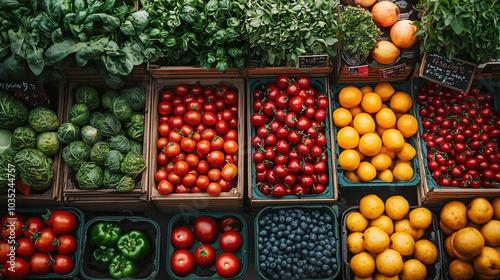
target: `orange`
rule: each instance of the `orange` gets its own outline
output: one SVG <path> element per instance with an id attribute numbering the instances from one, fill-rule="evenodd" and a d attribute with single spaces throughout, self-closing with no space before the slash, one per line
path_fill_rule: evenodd
<path id="1" fill-rule="evenodd" d="M 375 131 L 375 123 L 373 119 L 369 114 L 365 113 L 361 113 L 355 116 L 353 122 L 353 127 L 357 130 L 360 135 L 363 135 L 367 133 L 371 133 Z"/>
<path id="2" fill-rule="evenodd" d="M 384 108 L 377 112 L 375 116 L 376 122 L 378 126 L 387 129 L 394 127 L 396 124 L 396 117 L 393 111 L 389 108 Z"/>
<path id="3" fill-rule="evenodd" d="M 386 154 L 382 153 L 379 153 L 379 154 L 371 158 L 371 163 L 373 164 L 377 171 L 382 171 L 388 169 L 392 163 L 392 159 Z"/>
<path id="4" fill-rule="evenodd" d="M 382 134 L 388 129 L 385 128 L 383 128 L 379 126 L 377 126 L 376 131 L 380 137 L 380 135 L 384 135 Z M 388 128 L 389 129 L 392 129 L 390 128 L 394 129 L 397 127 L 395 126 Z"/>
<path id="5" fill-rule="evenodd" d="M 334 123 L 339 127 L 344 127 L 348 125 L 352 120 L 352 115 L 350 111 L 344 108 L 339 108 L 334 111 L 333 116 Z"/>
<path id="6" fill-rule="evenodd" d="M 365 86 L 361 88 L 360 89 L 360 90 L 362 93 L 364 95 L 370 92 L 373 92 L 373 89 L 369 86 Z"/>
<path id="7" fill-rule="evenodd" d="M 359 177 L 357 175 L 355 171 L 345 171 L 344 175 L 345 175 L 346 178 L 352 182 L 359 182 L 361 181 Z"/>
<path id="8" fill-rule="evenodd" d="M 409 143 L 405 143 L 402 150 L 400 152 L 396 153 L 399 159 L 403 160 L 404 161 L 409 161 L 413 159 L 416 155 L 416 151 Z"/>
<path id="9" fill-rule="evenodd" d="M 367 93 L 362 97 L 361 106 L 364 111 L 368 113 L 375 113 L 377 112 L 381 109 L 382 103 L 380 96 L 375 93 L 371 92 L 372 93 Z"/>
<path id="10" fill-rule="evenodd" d="M 382 101 L 388 101 L 392 96 L 395 92 L 394 88 L 389 83 L 385 82 L 380 82 L 382 83 L 378 83 L 375 88 L 374 91 L 376 93 L 381 97 Z"/>
<path id="11" fill-rule="evenodd" d="M 373 156 L 378 155 L 382 147 L 382 142 L 379 136 L 374 133 L 367 133 L 360 138 L 359 143 L 359 151 L 365 155 L 368 156 Z"/>
<path id="12" fill-rule="evenodd" d="M 377 176 L 378 179 L 382 181 L 394 182 L 394 177 L 390 169 L 386 169 L 386 170 L 381 171 Z"/>
<path id="13" fill-rule="evenodd" d="M 403 114 L 397 121 L 397 128 L 403 135 L 406 138 L 413 137 L 411 136 L 415 135 L 418 129 L 418 124 L 416 118 L 409 114 Z"/>
<path id="14" fill-rule="evenodd" d="M 344 149 L 352 149 L 357 147 L 359 142 L 359 134 L 353 127 L 347 126 L 338 131 L 337 136 L 337 142 L 340 147 Z"/>
<path id="15" fill-rule="evenodd" d="M 392 160 L 393 159 L 396 157 L 396 153 L 388 150 L 385 146 L 381 146 L 383 147 L 381 148 L 380 153 L 384 153 L 390 156 Z"/>
<path id="16" fill-rule="evenodd" d="M 361 113 L 363 113 L 363 109 L 359 105 L 352 108 L 349 108 L 349 110 L 351 113 L 353 118 L 357 115 Z"/>
<path id="17" fill-rule="evenodd" d="M 401 91 L 397 91 L 391 98 L 389 107 L 396 113 L 406 113 L 412 106 L 412 100 L 411 96 L 407 93 Z"/>
<path id="18" fill-rule="evenodd" d="M 382 136 L 382 140 L 383 144 L 389 151 L 398 152 L 402 150 L 404 146 L 405 141 L 403 136 L 399 130 L 393 129 L 387 129 Z"/>
<path id="19" fill-rule="evenodd" d="M 358 167 L 360 162 L 360 158 L 358 153 L 354 150 L 350 149 L 346 149 L 348 150 L 344 150 L 339 156 L 338 160 L 340 165 L 344 170 L 351 171 L 356 170 Z"/>
<path id="20" fill-rule="evenodd" d="M 366 162 L 361 162 L 356 172 L 358 176 L 361 180 L 362 181 L 366 182 L 375 179 L 375 178 L 377 174 L 375 167 L 370 163 L 365 161 Z"/>
<path id="21" fill-rule="evenodd" d="M 401 181 L 407 181 L 411 179 L 412 179 L 414 173 L 412 168 L 409 164 L 405 163 L 399 163 L 398 165 L 397 163 L 393 170 L 393 174 L 395 179 Z"/>
<path id="22" fill-rule="evenodd" d="M 361 162 L 365 157 L 365 155 L 364 154 L 360 152 L 358 148 L 355 148 L 357 149 L 353 149 L 359 154 L 360 160 Z"/>
<path id="23" fill-rule="evenodd" d="M 361 91 L 357 88 L 353 86 L 349 86 L 342 89 L 339 94 L 339 102 L 342 107 L 347 108 L 352 108 L 360 104 L 360 103 L 362 99 L 362 95 Z"/>

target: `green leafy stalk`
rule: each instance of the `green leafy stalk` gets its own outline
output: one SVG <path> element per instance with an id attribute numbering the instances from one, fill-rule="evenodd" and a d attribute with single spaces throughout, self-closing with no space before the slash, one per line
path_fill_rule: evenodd
<path id="1" fill-rule="evenodd" d="M 349 53 L 354 55 L 357 59 L 361 60 L 363 58 L 367 57 L 374 47 L 380 37 L 381 33 L 380 29 L 376 25 L 373 20 L 373 15 L 367 10 L 359 6 L 356 7 L 348 6 L 345 11 L 341 15 L 340 25 L 341 27 L 341 41 L 343 45 L 343 49 Z"/>

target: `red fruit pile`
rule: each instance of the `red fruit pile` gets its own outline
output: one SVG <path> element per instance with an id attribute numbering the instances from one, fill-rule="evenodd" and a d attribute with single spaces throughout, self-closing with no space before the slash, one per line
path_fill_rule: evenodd
<path id="1" fill-rule="evenodd" d="M 160 194 L 177 193 L 207 193 L 215 196 L 228 191 L 237 185 L 238 139 L 237 127 L 238 123 L 238 94 L 225 85 L 219 85 L 215 87 L 203 87 L 196 85 L 190 88 L 186 85 L 178 84 L 173 91 L 168 90 L 161 93 L 158 108 L 160 120 L 159 133 L 161 137 L 157 140 L 158 154 L 158 170 L 155 175 L 155 179 L 158 183 L 157 189 Z"/>
<path id="2" fill-rule="evenodd" d="M 477 188 L 481 187 L 490 188 L 500 187 L 500 153 L 498 148 L 500 133 L 500 111 L 496 112 L 492 109 L 493 95 L 482 91 L 477 87 L 471 87 L 468 93 L 452 90 L 433 83 L 428 82 L 421 87 L 416 99 L 420 106 L 420 112 L 423 130 L 422 139 L 426 142 L 428 166 L 432 177 L 439 186 L 446 187 Z"/>
<path id="3" fill-rule="evenodd" d="M 286 75 L 280 75 L 276 82 L 271 83 L 261 89 L 256 89 L 253 93 L 253 102 L 252 106 L 255 113 L 250 117 L 254 136 L 250 144 L 256 149 L 252 157 L 256 167 L 256 185 L 263 194 L 278 197 L 285 195 L 298 195 L 319 194 L 323 193 L 328 182 L 326 146 L 327 142 L 325 126 L 329 101 L 323 93 L 317 93 L 315 89 L 310 86 L 310 79 L 305 76 L 300 76 L 295 80 Z"/>

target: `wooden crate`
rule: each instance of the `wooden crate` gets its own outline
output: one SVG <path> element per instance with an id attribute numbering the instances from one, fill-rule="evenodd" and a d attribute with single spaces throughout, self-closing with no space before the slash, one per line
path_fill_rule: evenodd
<path id="1" fill-rule="evenodd" d="M 225 78 L 221 77 L 217 78 L 197 78 L 189 76 L 187 78 L 165 79 L 160 78 L 153 81 L 151 104 L 151 133 L 149 139 L 151 148 L 149 151 L 149 187 L 150 200 L 160 212 L 191 212 L 205 210 L 203 209 L 226 211 L 243 211 L 244 181 L 245 171 L 244 160 L 248 153 L 244 149 L 246 140 L 244 127 L 245 123 L 244 84 L 244 80 L 236 78 Z M 154 176 L 158 168 L 157 159 L 158 150 L 155 148 L 159 135 L 158 129 L 159 123 L 158 107 L 160 92 L 166 89 L 173 88 L 179 84 L 185 84 L 189 86 L 195 85 L 198 81 L 201 86 L 210 86 L 220 84 L 224 84 L 237 91 L 238 95 L 238 126 L 237 130 L 238 134 L 238 184 L 236 188 L 232 188 L 229 192 L 223 192 L 217 196 L 211 196 L 206 193 L 190 193 L 186 194 L 174 193 L 163 195 L 157 191 Z"/>
<path id="2" fill-rule="evenodd" d="M 171 78 L 184 78 L 188 77 L 199 78 L 241 78 L 245 76 L 246 71 L 245 69 L 231 68 L 227 69 L 225 72 L 221 72 L 214 68 L 212 68 L 208 71 L 204 69 L 199 66 L 161 66 L 154 64 L 150 64 L 148 63 L 146 67 L 146 71 L 150 73 L 152 77 L 156 79 Z"/>
<path id="3" fill-rule="evenodd" d="M 52 187 L 42 193 L 30 193 L 28 196 L 18 191 L 17 190 L 15 200 L 16 206 L 31 206 L 35 205 L 42 206 L 62 205 L 62 200 L 61 196 L 62 192 L 62 183 L 61 185 L 63 169 L 62 168 L 62 146 L 59 151 L 52 157 L 54 162 L 53 165 L 53 178 Z M 44 83 L 46 91 L 54 90 L 58 90 L 59 94 L 57 108 L 57 115 L 60 123 L 63 121 L 66 108 L 65 95 L 65 83 L 60 82 L 57 80 L 51 80 Z M 39 78 L 29 75 L 31 76 L 26 76 L 12 77 L 12 80 L 22 80 L 26 79 L 31 80 L 36 80 Z M 4 205 L 8 205 L 8 194 L 0 194 L 0 204 Z M 50 87 L 47 89 L 47 84 Z"/>
<path id="4" fill-rule="evenodd" d="M 80 68 L 68 68 L 63 71 L 65 75 L 68 80 L 89 79 L 102 80 L 100 76 L 97 74 L 89 74 L 82 69 Z M 135 66 L 134 69 L 125 79 L 136 79 L 145 78 L 148 76 L 148 72 L 147 74 L 144 64 L 139 66 Z"/>
<path id="5" fill-rule="evenodd" d="M 331 66 L 329 67 L 313 68 L 303 69 L 283 67 L 275 67 L 253 68 L 246 68 L 246 77 L 262 77 L 277 76 L 283 74 L 291 75 L 295 76 L 304 75 L 315 77 L 322 77 L 329 76 L 333 71 L 335 67 Z"/>
<path id="6" fill-rule="evenodd" d="M 333 198 L 323 199 L 277 199 L 261 200 L 253 199 L 252 190 L 254 185 L 252 181 L 252 156 L 251 152 L 252 148 L 251 143 L 252 128 L 250 120 L 251 115 L 250 114 L 251 99 L 250 84 L 247 82 L 246 108 L 247 112 L 246 128 L 247 138 L 246 148 L 248 156 L 246 157 L 247 161 L 247 192 L 248 200 L 251 211 L 255 212 L 267 206 L 284 205 L 319 205 L 317 204 L 333 205 L 338 199 L 338 188 L 336 164 L 336 157 L 334 148 L 335 142 L 333 132 L 332 103 L 331 105 L 330 98 L 329 81 L 326 75 L 317 74 L 321 77 L 325 77 L 325 84 L 327 97 L 329 101 L 328 116 L 330 124 L 330 149 L 332 158 L 329 164 L 332 169 L 333 177 L 328 179 L 332 180 L 333 192 Z M 279 77 L 276 74 L 271 77 Z"/>
<path id="7" fill-rule="evenodd" d="M 141 182 L 137 184 L 133 190 L 129 192 L 121 193 L 113 189 L 84 190 L 77 188 L 77 182 L 75 178 L 75 172 L 66 164 L 62 162 L 63 168 L 63 191 L 62 196 L 65 204 L 76 206 L 88 211 L 101 211 L 114 205 L 110 210 L 127 210 L 133 207 L 136 209 L 151 209 L 148 200 L 148 172 L 149 166 L 142 172 Z M 125 87 L 139 86 L 145 90 L 146 96 L 144 113 L 145 117 L 144 137 L 143 146 L 143 155 L 148 163 L 150 128 L 150 113 L 151 109 L 149 107 L 151 95 L 150 90 L 150 77 L 141 74 L 136 77 L 129 77 L 124 79 Z M 64 122 L 68 122 L 68 114 L 69 108 L 74 104 L 74 93 L 79 86 L 86 85 L 90 85 L 97 88 L 100 94 L 104 93 L 109 88 L 102 79 L 96 81 L 95 77 L 87 76 L 80 76 L 82 77 L 69 80 L 66 93 L 66 99 L 67 106 L 65 110 Z M 110 202 L 110 205 L 105 205 L 106 202 Z"/>

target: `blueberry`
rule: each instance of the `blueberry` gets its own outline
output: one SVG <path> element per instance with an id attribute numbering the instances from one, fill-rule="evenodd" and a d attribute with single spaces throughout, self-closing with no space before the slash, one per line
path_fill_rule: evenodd
<path id="1" fill-rule="evenodd" d="M 325 221 L 325 216 L 320 216 L 319 219 L 321 221 Z"/>
<path id="2" fill-rule="evenodd" d="M 298 268 L 297 265 L 294 264 L 294 266 L 293 264 L 291 269 L 293 273 L 297 273 Z"/>
<path id="3" fill-rule="evenodd" d="M 291 246 L 291 248 L 292 252 L 294 252 L 298 249 L 297 248 L 295 244 Z"/>
<path id="4" fill-rule="evenodd" d="M 266 256 L 269 255 L 269 250 L 268 249 L 264 249 L 261 253 L 261 254 Z"/>
<path id="5" fill-rule="evenodd" d="M 305 235 L 304 234 L 304 231 L 300 228 L 297 229 L 297 234 L 301 236 Z"/>
<path id="6" fill-rule="evenodd" d="M 297 217 L 296 213 L 291 213 L 290 216 L 291 218 L 295 219 Z"/>
<path id="7" fill-rule="evenodd" d="M 312 232 L 309 236 L 310 240 L 312 241 L 316 241 L 317 239 L 317 235 L 313 233 Z"/>
<path id="8" fill-rule="evenodd" d="M 265 271 L 267 268 L 267 264 L 264 262 L 260 262 L 259 267 L 261 271 Z"/>
<path id="9" fill-rule="evenodd" d="M 289 271 L 292 269 L 292 265 L 291 264 L 287 264 L 285 268 L 288 272 Z"/>
<path id="10" fill-rule="evenodd" d="M 331 231 L 330 230 L 327 234 L 328 237 L 333 237 L 334 235 L 335 234 Z"/>
<path id="11" fill-rule="evenodd" d="M 284 238 L 285 237 L 289 236 L 290 232 L 289 230 L 287 230 L 283 231 Z"/>
<path id="12" fill-rule="evenodd" d="M 325 259 L 321 261 L 323 262 L 323 263 L 327 265 L 331 263 L 330 259 L 325 257 L 324 255 Z"/>
<path id="13" fill-rule="evenodd" d="M 302 238 L 300 235 L 296 235 L 295 238 L 294 242 L 295 241 L 297 243 L 301 242 Z"/>
<path id="14" fill-rule="evenodd" d="M 320 245 L 319 245 L 315 247 L 315 251 L 318 252 L 320 252 L 324 250 L 324 248 Z"/>
<path id="15" fill-rule="evenodd" d="M 313 279 L 318 277 L 317 274 L 317 272 L 312 272 L 311 274 L 310 272 L 310 277 L 313 278 Z"/>
<path id="16" fill-rule="evenodd" d="M 326 244 L 324 247 L 325 250 L 331 250 L 332 248 L 333 247 L 329 244 Z"/>
<path id="17" fill-rule="evenodd" d="M 316 258 L 321 259 L 323 257 L 323 253 L 321 252 L 316 252 L 315 255 Z"/>
<path id="18" fill-rule="evenodd" d="M 259 226 L 263 227 L 261 226 L 265 226 L 265 222 L 266 223 L 264 219 L 259 220 L 259 224 L 258 222 Z"/>
<path id="19" fill-rule="evenodd" d="M 273 233 L 277 233 L 279 236 L 279 231 L 278 233 L 279 229 L 275 227 L 271 229 L 272 234 Z"/>
<path id="20" fill-rule="evenodd" d="M 286 240 L 286 245 L 289 246 L 293 245 L 294 244 L 293 241 L 292 241 L 289 239 Z"/>
<path id="21" fill-rule="evenodd" d="M 288 236 L 288 240 L 289 240 L 293 241 L 295 238 L 295 234 L 294 233 L 290 233 Z"/>
<path id="22" fill-rule="evenodd" d="M 272 220 L 274 224 L 275 223 L 278 223 L 279 221 L 279 217 L 277 216 L 273 216 Z"/>
<path id="23" fill-rule="evenodd" d="M 325 213 L 324 216 L 325 216 L 324 220 L 326 223 L 330 223 L 332 221 L 332 217 L 329 215 Z"/>
<path id="24" fill-rule="evenodd" d="M 300 216 L 299 220 L 300 218 L 300 221 L 304 221 L 304 222 L 308 219 L 304 216 Z"/>
<path id="25" fill-rule="evenodd" d="M 321 267 L 325 264 L 321 261 L 319 259 L 316 264 L 316 266 Z"/>
<path id="26" fill-rule="evenodd" d="M 311 230 L 311 233 L 317 234 L 318 233 L 318 229 L 319 228 L 315 227 Z"/>
<path id="27" fill-rule="evenodd" d="M 326 246 L 328 244 L 327 241 L 323 240 L 325 239 L 320 239 L 319 243 L 318 244 L 322 246 Z"/>
<path id="28" fill-rule="evenodd" d="M 292 274 L 289 272 L 288 272 L 284 274 L 284 278 L 287 279 L 291 279 L 292 278 Z"/>
<path id="29" fill-rule="evenodd" d="M 306 248 L 308 249 L 306 250 L 313 250 L 315 246 L 314 243 L 310 243 L 312 242 L 308 243 Z"/>
<path id="30" fill-rule="evenodd" d="M 325 222 L 323 221 L 319 221 L 318 224 L 318 226 L 324 226 L 325 224 Z"/>
<path id="31" fill-rule="evenodd" d="M 264 255 L 260 255 L 259 258 L 259 262 L 261 262 L 261 263 L 265 261 L 267 257 Z"/>
<path id="32" fill-rule="evenodd" d="M 297 271 L 297 272 L 299 275 L 303 275 L 305 272 L 303 268 L 299 267 Z M 304 277 L 300 276 L 302 277 L 300 278 L 306 278 Z M 299 266 L 301 266 L 300 264 Z"/>
<path id="33" fill-rule="evenodd" d="M 327 237 L 325 235 L 321 234 L 319 236 L 318 234 L 318 239 L 321 240 L 325 240 Z"/>
<path id="34" fill-rule="evenodd" d="M 278 271 L 282 270 L 282 266 L 279 264 L 277 264 L 276 269 Z"/>
<path id="35" fill-rule="evenodd" d="M 311 258 L 309 262 L 310 264 L 314 266 L 314 264 L 315 266 L 317 262 L 316 258 Z"/>
<path id="36" fill-rule="evenodd" d="M 275 269 L 277 265 L 275 264 L 277 263 L 273 262 L 270 264 L 270 268 L 273 269 Z"/>
<path id="37" fill-rule="evenodd" d="M 272 278 L 276 280 L 280 279 L 280 275 L 278 274 L 273 274 Z"/>
<path id="38" fill-rule="evenodd" d="M 301 238 L 306 241 L 310 239 L 309 235 L 305 235 Z"/>
<path id="39" fill-rule="evenodd" d="M 303 221 L 304 222 L 301 222 L 300 226 L 302 230 L 306 230 L 308 228 L 308 224 L 307 223 Z"/>
<path id="40" fill-rule="evenodd" d="M 303 256 L 307 256 L 308 254 L 308 250 L 307 249 L 303 249 L 302 248 L 301 253 Z"/>
<path id="41" fill-rule="evenodd" d="M 314 272 L 315 271 L 315 267 L 312 265 L 308 265 L 307 267 L 307 271 L 310 273 Z"/>
<path id="42" fill-rule="evenodd" d="M 277 241 L 273 242 L 274 247 L 275 246 L 279 246 L 280 245 L 280 241 L 279 240 L 275 240 Z"/>
<path id="43" fill-rule="evenodd" d="M 328 277 L 333 276 L 333 271 L 334 270 L 330 269 L 326 272 L 326 276 Z"/>
<path id="44" fill-rule="evenodd" d="M 278 252 L 278 247 L 274 246 L 272 248 L 272 253 L 277 254 Z"/>
<path id="45" fill-rule="evenodd" d="M 285 215 L 284 214 L 281 216 L 279 217 L 279 221 L 280 223 L 284 223 L 286 219 L 283 215 Z"/>
<path id="46" fill-rule="evenodd" d="M 290 217 L 286 217 L 285 222 L 288 224 L 292 222 L 294 220 Z M 287 214 L 288 216 L 288 213 Z"/>
<path id="47" fill-rule="evenodd" d="M 313 251 L 309 251 L 308 254 L 309 257 L 314 257 L 315 256 L 315 252 Z"/>
<path id="48" fill-rule="evenodd" d="M 281 267 L 286 267 L 287 263 L 284 259 L 281 263 Z"/>
<path id="49" fill-rule="evenodd" d="M 266 230 L 262 230 L 259 232 L 259 236 L 263 237 L 266 236 L 268 235 L 266 234 L 268 234 Z"/>
<path id="50" fill-rule="evenodd" d="M 279 238 L 283 237 L 283 232 L 279 231 L 279 233 L 277 229 L 276 228 L 277 234 L 275 235 Z"/>
<path id="51" fill-rule="evenodd" d="M 270 264 L 271 263 L 275 261 L 275 258 L 271 256 L 267 258 L 267 260 Z"/>
<path id="52" fill-rule="evenodd" d="M 334 264 L 332 267 L 332 268 L 335 272 L 338 268 L 337 264 Z"/>
<path id="53" fill-rule="evenodd" d="M 293 229 L 297 229 L 299 225 L 298 221 L 295 220 L 291 222 L 290 225 Z"/>
<path id="54" fill-rule="evenodd" d="M 300 269 L 303 269 L 301 267 L 304 265 L 303 260 L 299 260 L 297 261 L 297 265 L 299 268 L 298 273 L 300 273 Z"/>
<path id="55" fill-rule="evenodd" d="M 326 228 L 328 231 L 332 231 L 333 229 L 333 225 L 332 224 L 328 224 L 327 223 Z"/>
<path id="56" fill-rule="evenodd" d="M 281 244 L 282 243 L 285 243 L 286 241 L 287 240 L 283 237 L 279 240 Z"/>
<path id="57" fill-rule="evenodd" d="M 336 264 L 337 262 L 336 258 L 335 257 L 331 257 L 333 258 L 330 258 L 330 260 L 332 264 Z"/>
<path id="58" fill-rule="evenodd" d="M 284 243 L 281 243 L 279 247 L 281 250 L 285 250 L 287 247 L 288 246 Z"/>
<path id="59" fill-rule="evenodd" d="M 291 253 L 293 251 L 291 246 L 287 246 L 285 250 L 286 253 Z"/>
<path id="60" fill-rule="evenodd" d="M 266 271 L 267 275 L 272 275 L 274 271 L 272 268 L 268 268 Z"/>

